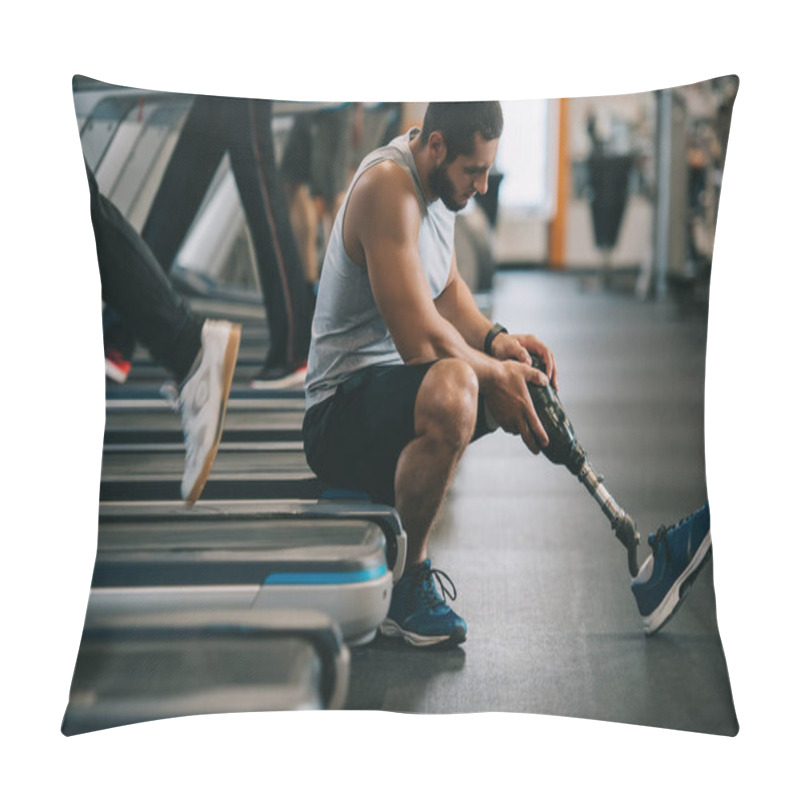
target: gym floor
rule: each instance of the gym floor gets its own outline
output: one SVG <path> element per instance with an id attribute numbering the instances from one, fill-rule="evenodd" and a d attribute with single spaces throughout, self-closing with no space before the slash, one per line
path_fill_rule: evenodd
<path id="1" fill-rule="evenodd" d="M 567 470 L 528 452 L 520 439 L 499 431 L 469 445 L 430 541 L 433 566 L 446 572 L 459 590 L 454 606 L 469 624 L 466 644 L 447 650 L 419 649 L 379 636 L 370 645 L 351 648 L 350 686 L 346 708 L 427 714 L 493 711 L 542 713 L 725 735 L 738 731 L 725 659 L 716 621 L 712 557 L 674 618 L 655 636 L 646 638 L 630 587 L 626 554 L 597 503 Z M 663 301 L 642 301 L 617 277 L 609 289 L 576 274 L 513 270 L 495 274 L 490 316 L 513 331 L 532 332 L 554 350 L 558 366 L 559 394 L 582 446 L 614 498 L 636 521 L 641 534 L 640 563 L 650 554 L 645 538 L 663 524 L 674 524 L 706 501 L 703 403 L 708 302 L 700 290 Z M 234 387 L 243 391 L 267 343 L 262 307 L 239 306 L 245 326 Z M 228 304 L 196 299 L 191 302 L 204 315 L 223 316 L 231 311 Z M 137 365 L 131 376 L 134 382 L 163 380 L 162 368 Z"/>
<path id="2" fill-rule="evenodd" d="M 518 438 L 498 432 L 471 445 L 460 466 L 430 544 L 433 565 L 449 574 L 459 591 L 454 607 L 468 622 L 468 638 L 462 648 L 420 651 L 380 636 L 368 646 L 353 649 L 348 708 L 427 713 L 510 711 L 570 716 L 729 735 L 737 731 L 726 664 L 716 622 L 712 557 L 673 620 L 654 637 L 645 637 L 630 588 L 625 553 L 596 502 L 568 471 L 528 452 Z M 672 524 L 706 502 L 703 403 L 707 308 L 703 298 L 642 302 L 626 291 L 600 290 L 575 275 L 509 271 L 496 274 L 492 316 L 513 331 L 533 332 L 554 350 L 558 366 L 560 396 L 582 445 L 616 501 L 633 516 L 643 537 L 640 562 L 650 553 L 645 538 L 661 524 Z"/>

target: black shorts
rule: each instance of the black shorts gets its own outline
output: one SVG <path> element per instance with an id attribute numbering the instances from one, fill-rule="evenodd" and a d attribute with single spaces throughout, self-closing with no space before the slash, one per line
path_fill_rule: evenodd
<path id="1" fill-rule="evenodd" d="M 303 437 L 306 457 L 311 468 L 323 482 L 333 487 L 367 493 L 375 502 L 394 505 L 394 477 L 400 453 L 415 436 L 414 411 L 418 389 L 432 363 L 418 365 L 393 365 L 368 367 L 356 373 L 339 386 L 334 395 L 313 406 L 306 412 L 303 425 Z"/>
<path id="2" fill-rule="evenodd" d="M 416 436 L 414 414 L 417 395 L 423 379 L 434 362 L 417 365 L 393 365 L 368 367 L 356 373 L 339 386 L 334 395 L 313 406 L 306 412 L 303 425 L 304 448 L 308 463 L 321 481 L 331 487 L 367 493 L 374 502 L 394 506 L 394 481 L 397 464 L 402 450 Z M 488 432 L 481 402 L 479 408 L 474 439 Z"/>

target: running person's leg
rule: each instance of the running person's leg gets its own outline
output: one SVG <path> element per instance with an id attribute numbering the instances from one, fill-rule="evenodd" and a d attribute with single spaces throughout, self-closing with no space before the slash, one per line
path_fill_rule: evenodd
<path id="1" fill-rule="evenodd" d="M 95 237 L 103 298 L 122 318 L 133 333 L 147 348 L 155 359 L 169 370 L 179 383 L 189 372 L 200 350 L 203 320 L 195 317 L 184 299 L 176 292 L 149 248 L 114 205 L 99 190 L 95 177 L 87 165 L 86 169 L 90 190 L 90 208 Z"/>
<path id="2" fill-rule="evenodd" d="M 202 203 L 227 147 L 227 124 L 219 98 L 210 96 L 197 95 L 184 123 L 142 228 L 142 237 L 152 251 L 164 271 L 169 272 Z"/>
<path id="3" fill-rule="evenodd" d="M 141 240 L 147 245 L 147 256 L 163 273 L 168 274 L 200 207 L 226 149 L 226 125 L 215 98 L 200 95 L 195 98 L 185 120 L 143 225 L 141 236 L 135 235 L 137 246 L 141 248 Z M 104 319 L 104 337 L 107 354 L 107 372 L 109 360 L 114 361 L 118 352 L 124 373 L 114 378 L 121 382 L 126 379 L 135 344 L 135 332 L 131 328 L 142 330 L 143 326 L 125 322 L 117 317 L 130 318 L 130 308 L 122 314 L 113 301 L 108 299 L 107 313 Z M 169 280 L 161 281 L 159 295 L 166 298 Z M 169 359 L 172 348 L 168 347 L 161 355 Z M 198 327 L 195 336 L 198 348 L 200 336 Z"/>
<path id="4" fill-rule="evenodd" d="M 186 447 L 186 458 L 181 492 L 189 506 L 198 499 L 213 465 L 220 440 L 240 339 L 240 326 L 224 321 L 203 320 L 194 316 L 186 303 L 174 289 L 150 250 L 114 205 L 100 193 L 94 175 L 86 166 L 90 190 L 90 204 L 104 299 L 113 306 L 138 339 L 148 348 L 155 359 L 169 370 L 181 386 L 178 398 Z"/>
<path id="5" fill-rule="evenodd" d="M 289 209 L 275 158 L 272 125 L 272 101 L 228 98 L 225 103 L 230 158 L 254 246 L 260 283 L 267 315 L 270 336 L 269 349 L 263 369 L 251 380 L 254 387 L 300 386 L 304 378 L 311 333 L 311 306 L 300 255 L 290 222 Z"/>

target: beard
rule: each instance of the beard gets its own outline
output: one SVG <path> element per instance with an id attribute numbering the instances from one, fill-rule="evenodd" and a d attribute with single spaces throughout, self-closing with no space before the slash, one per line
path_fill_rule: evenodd
<path id="1" fill-rule="evenodd" d="M 456 198 L 456 189 L 446 172 L 446 162 L 442 162 L 439 166 L 435 168 L 430 177 L 430 186 L 432 190 L 449 210 L 455 212 L 463 210 L 467 204 L 468 200 L 460 201 Z"/>

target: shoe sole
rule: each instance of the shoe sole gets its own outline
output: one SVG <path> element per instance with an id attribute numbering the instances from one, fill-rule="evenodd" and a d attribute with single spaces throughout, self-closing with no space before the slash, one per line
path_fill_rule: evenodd
<path id="1" fill-rule="evenodd" d="M 222 381 L 223 389 L 221 406 L 218 421 L 215 441 L 207 456 L 200 473 L 185 501 L 186 507 L 191 507 L 199 498 L 204 488 L 217 454 L 222 435 L 230 391 L 241 339 L 241 324 L 232 324 L 226 348 L 223 364 L 223 377 Z"/>
<path id="2" fill-rule="evenodd" d="M 411 632 L 399 626 L 394 620 L 387 619 L 380 625 L 380 630 L 381 634 L 390 638 L 402 638 L 409 644 L 415 647 L 427 647 L 439 645 L 457 645 L 466 641 L 466 635 L 459 631 L 449 635 L 433 636 L 425 636 Z"/>
<path id="3" fill-rule="evenodd" d="M 262 389 L 266 390 L 273 389 L 301 388 L 304 384 L 306 374 L 304 370 L 303 374 L 293 373 L 283 378 L 272 380 L 263 380 L 253 379 L 250 383 L 250 388 L 255 389 Z"/>
<path id="4" fill-rule="evenodd" d="M 662 629 L 672 618 L 680 607 L 699 573 L 712 554 L 710 529 L 689 564 L 659 605 L 649 616 L 643 618 L 645 633 L 649 636 Z"/>

